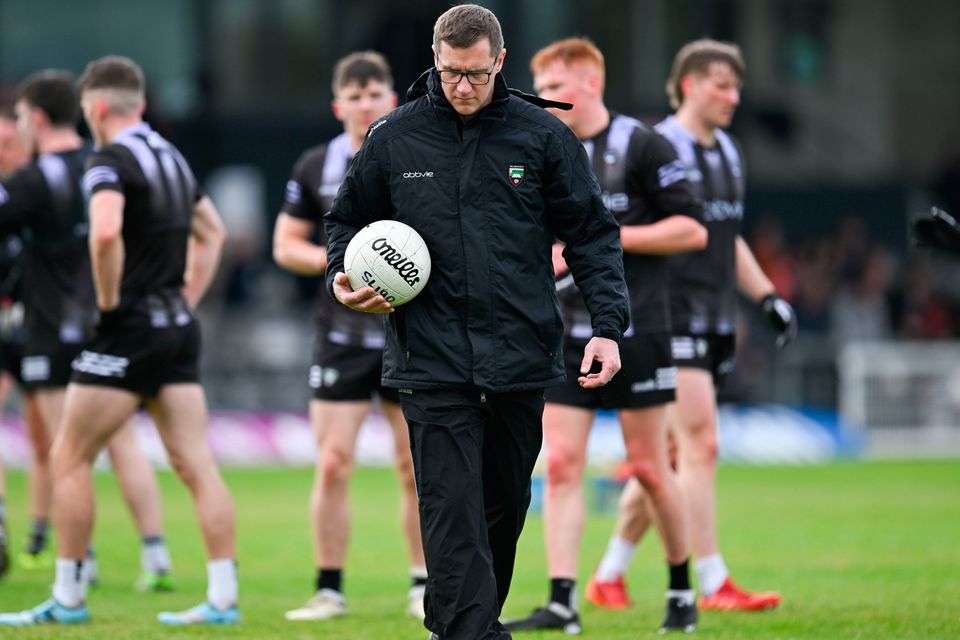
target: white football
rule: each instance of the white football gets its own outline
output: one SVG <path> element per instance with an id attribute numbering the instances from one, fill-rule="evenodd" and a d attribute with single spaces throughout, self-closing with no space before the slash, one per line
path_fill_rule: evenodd
<path id="1" fill-rule="evenodd" d="M 395 307 L 408 302 L 420 293 L 430 276 L 431 262 L 429 251 L 421 236 L 411 226 L 395 220 L 379 220 L 362 228 L 349 242 L 344 255 L 344 270 L 354 291 L 369 285 Z"/>

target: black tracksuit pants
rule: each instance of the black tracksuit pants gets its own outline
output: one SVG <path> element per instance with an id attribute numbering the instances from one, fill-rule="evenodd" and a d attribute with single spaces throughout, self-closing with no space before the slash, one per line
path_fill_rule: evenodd
<path id="1" fill-rule="evenodd" d="M 425 599 L 425 626 L 444 640 L 489 640 L 512 637 L 498 620 L 510 586 L 518 541 L 530 501 L 530 477 L 542 443 L 543 390 L 495 393 L 476 388 L 434 390 L 401 390 L 400 399 L 409 428 L 428 578 Z"/>

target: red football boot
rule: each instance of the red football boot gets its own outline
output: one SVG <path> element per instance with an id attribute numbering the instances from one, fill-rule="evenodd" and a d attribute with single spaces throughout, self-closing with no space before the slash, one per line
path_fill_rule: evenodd
<path id="1" fill-rule="evenodd" d="M 767 592 L 751 593 L 740 588 L 728 577 L 717 591 L 709 596 L 703 596 L 700 601 L 700 610 L 731 611 L 758 611 L 772 609 L 778 606 L 781 601 L 781 595 L 777 592 Z"/>
<path id="2" fill-rule="evenodd" d="M 585 598 L 590 602 L 599 607 L 616 610 L 628 608 L 631 604 L 627 591 L 627 585 L 622 577 L 609 581 L 600 581 L 593 577 L 588 582 L 585 589 Z"/>

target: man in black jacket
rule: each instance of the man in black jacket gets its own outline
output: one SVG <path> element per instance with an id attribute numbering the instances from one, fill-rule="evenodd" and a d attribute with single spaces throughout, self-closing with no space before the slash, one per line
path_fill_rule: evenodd
<path id="1" fill-rule="evenodd" d="M 586 344 L 579 381 L 586 389 L 605 385 L 619 368 L 619 341 L 627 325 L 628 311 L 618 225 L 603 204 L 600 190 L 580 142 L 560 120 L 509 90 L 499 73 L 505 54 L 499 22 L 491 12 L 475 5 L 458 5 L 440 16 L 434 28 L 435 69 L 426 72 L 408 92 L 410 102 L 372 125 L 328 215 L 328 287 L 336 298 L 353 309 L 388 314 L 383 384 L 400 389 L 401 403 L 410 428 L 428 576 L 425 625 L 442 640 L 510 638 L 498 618 L 511 581 L 516 546 L 530 498 L 530 475 L 540 448 L 544 388 L 563 380 L 562 328 L 554 285 L 550 248 L 557 237 L 567 245 L 563 254 L 583 295 L 592 320 L 593 338 Z M 425 239 L 432 257 L 431 280 L 418 297 L 397 311 L 369 287 L 353 292 L 343 272 L 345 245 L 362 226 L 378 219 L 395 219 L 413 226 Z"/>

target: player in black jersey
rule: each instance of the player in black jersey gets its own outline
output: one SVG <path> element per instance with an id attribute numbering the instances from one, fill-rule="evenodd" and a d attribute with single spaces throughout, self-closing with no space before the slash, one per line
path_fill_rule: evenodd
<path id="1" fill-rule="evenodd" d="M 583 346 L 592 332 L 589 315 L 571 281 L 560 301 L 564 318 L 567 383 L 547 390 L 543 423 L 547 457 L 547 482 L 544 509 L 544 524 L 551 590 L 548 605 L 534 611 L 530 617 L 506 624 L 512 630 L 555 628 L 571 633 L 580 630 L 573 596 L 584 520 L 583 480 L 588 438 L 597 408 L 618 409 L 631 471 L 653 496 L 669 571 L 667 614 L 661 628 L 693 630 L 697 618 L 688 565 L 689 551 L 681 490 L 669 464 L 666 445 L 666 405 L 673 400 L 677 373 L 671 356 L 664 255 L 704 248 L 707 242 L 706 231 L 698 220 L 702 210 L 669 143 L 637 120 L 610 112 L 603 102 L 604 57 L 589 40 L 570 37 L 542 48 L 531 60 L 534 86 L 541 97 L 573 104 L 571 111 L 556 113 L 585 145 L 607 205 L 621 224 L 625 274 L 631 301 L 631 323 L 621 343 L 622 367 L 617 377 L 602 389 L 584 390 L 575 382 Z M 615 597 L 618 592 L 602 581 L 587 584 L 587 598 Z M 555 268 L 563 283 L 566 267 L 556 251 Z M 609 601 L 611 605 L 624 607 L 627 601 Z"/>
<path id="2" fill-rule="evenodd" d="M 316 593 L 304 606 L 286 613 L 289 620 L 323 620 L 347 613 L 341 580 L 350 526 L 347 492 L 360 427 L 371 408 L 371 398 L 374 392 L 393 431 L 397 472 L 402 491 L 401 506 L 402 524 L 411 563 L 412 585 L 408 595 L 408 614 L 423 619 L 423 596 L 426 576 L 407 427 L 398 403 L 397 392 L 380 384 L 384 330 L 382 317 L 354 312 L 320 291 L 317 300 L 314 360 L 308 378 L 313 391 L 310 414 L 317 443 L 316 473 L 310 503 L 317 566 Z M 371 51 L 349 54 L 335 65 L 332 84 L 334 115 L 343 123 L 344 132 L 329 142 L 306 151 L 297 162 L 286 190 L 285 202 L 276 222 L 273 244 L 275 261 L 286 269 L 304 275 L 323 275 L 326 265 L 326 241 L 321 217 L 328 211 L 353 155 L 360 148 L 370 124 L 388 113 L 397 104 L 389 67 L 382 55 Z"/>
<path id="3" fill-rule="evenodd" d="M 202 193 L 191 170 L 179 151 L 143 122 L 144 82 L 141 69 L 129 59 L 109 56 L 90 63 L 78 83 L 84 116 L 99 147 L 88 159 L 82 185 L 89 194 L 89 244 L 99 317 L 94 336 L 74 362 L 74 373 L 67 390 L 63 420 L 53 448 L 54 519 L 58 549 L 53 597 L 32 610 L 0 618 L 9 624 L 74 623 L 90 619 L 85 602 L 84 555 L 93 527 L 94 503 L 91 464 L 99 448 L 145 403 L 156 423 L 172 464 L 194 497 L 208 556 L 208 591 L 205 603 L 184 612 L 159 614 L 165 624 L 230 623 L 238 621 L 233 504 L 204 436 L 207 413 L 203 390 L 198 381 L 199 330 L 192 311 L 214 276 L 225 234 L 215 207 Z"/>
<path id="4" fill-rule="evenodd" d="M 667 415 L 677 447 L 677 467 L 687 500 L 702 609 L 725 610 L 762 610 L 777 606 L 781 598 L 777 592 L 752 593 L 738 587 L 731 579 L 717 545 L 715 475 L 717 454 L 716 413 L 716 386 L 732 370 L 735 338 L 737 289 L 759 306 L 778 334 L 778 346 L 785 347 L 796 335 L 796 320 L 791 306 L 779 297 L 740 234 L 744 191 L 744 164 L 740 147 L 724 129 L 729 126 L 738 103 L 745 65 L 737 45 L 702 39 L 684 46 L 676 55 L 667 88 L 675 113 L 656 127 L 674 146 L 704 204 L 704 220 L 710 235 L 707 250 L 671 258 L 669 273 L 674 356 L 678 367 L 677 401 Z M 632 481 L 625 489 L 614 539 L 622 550 L 613 552 L 613 544 L 602 562 L 612 573 L 624 573 L 634 546 L 652 521 L 641 487 Z"/>
<path id="5" fill-rule="evenodd" d="M 4 409 L 8 395 L 15 379 L 19 379 L 19 362 L 22 355 L 22 342 L 19 337 L 22 320 L 22 306 L 16 296 L 19 283 L 19 257 L 22 246 L 19 236 L 11 235 L 0 239 L 0 413 Z M 30 161 L 29 150 L 17 130 L 15 113 L 10 105 L 2 105 L 0 109 L 0 180 L 5 179 L 12 172 Z M 6 524 L 5 475 L 2 456 L 0 458 L 0 578 L 6 573 L 9 567 L 8 536 Z M 34 421 L 38 420 L 35 403 L 25 398 L 24 415 L 27 422 L 32 415 Z"/>
<path id="6" fill-rule="evenodd" d="M 35 499 L 42 501 L 41 520 L 36 520 L 22 561 L 29 566 L 43 553 L 45 526 L 51 495 L 49 450 L 61 421 L 66 387 L 72 372 L 71 363 L 91 336 L 96 310 L 87 244 L 86 204 L 80 185 L 84 163 L 91 150 L 74 128 L 80 111 L 72 74 L 48 69 L 29 76 L 18 88 L 15 106 L 19 129 L 37 156 L 34 162 L 11 175 L 4 183 L 5 200 L 0 206 L 0 231 L 20 232 L 24 240 L 23 275 L 24 328 L 25 340 L 21 371 L 23 386 L 35 396 L 44 428 L 29 430 L 34 451 Z M 170 589 L 170 560 L 163 538 L 159 489 L 152 469 L 137 444 L 132 425 L 126 425 L 106 446 L 143 541 L 141 589 Z M 88 563 L 89 579 L 96 579 L 93 559 Z"/>

